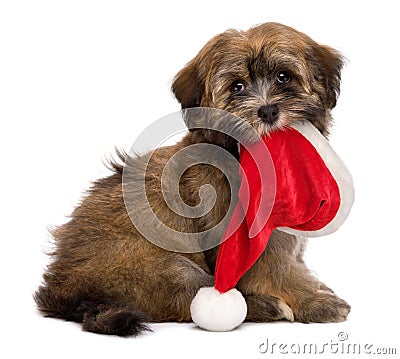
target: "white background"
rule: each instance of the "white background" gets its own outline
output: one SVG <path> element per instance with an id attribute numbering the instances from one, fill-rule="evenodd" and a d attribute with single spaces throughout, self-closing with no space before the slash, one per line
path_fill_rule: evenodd
<path id="1" fill-rule="evenodd" d="M 1 246 L 0 254 L 1 276 L 1 357 L 12 358 L 26 356 L 45 358 L 119 357 L 158 356 L 180 358 L 226 356 L 242 358 L 263 356 L 258 353 L 259 345 L 267 339 L 280 343 L 336 343 L 338 332 L 346 332 L 350 338 L 345 342 L 395 347 L 400 355 L 399 324 L 399 200 L 399 147 L 400 143 L 398 35 L 400 31 L 395 1 L 363 2 L 252 1 L 122 1 L 15 1 L 0 1 L 0 48 Z M 334 113 L 336 123 L 330 140 L 353 174 L 356 187 L 356 201 L 350 217 L 337 233 L 328 237 L 312 239 L 306 257 L 311 269 L 353 306 L 348 322 L 337 324 L 244 324 L 238 330 L 227 333 L 211 333 L 199 330 L 191 324 L 153 324 L 154 332 L 128 339 L 102 336 L 81 332 L 79 325 L 41 317 L 35 309 L 31 294 L 39 284 L 47 259 L 43 253 L 49 246 L 48 226 L 62 223 L 92 180 L 108 174 L 102 162 L 113 153 L 114 146 L 128 149 L 136 137 L 152 121 L 180 109 L 169 90 L 173 76 L 212 36 L 229 28 L 243 29 L 267 21 L 278 21 L 303 31 L 318 41 L 335 47 L 349 59 L 343 72 L 342 93 Z"/>

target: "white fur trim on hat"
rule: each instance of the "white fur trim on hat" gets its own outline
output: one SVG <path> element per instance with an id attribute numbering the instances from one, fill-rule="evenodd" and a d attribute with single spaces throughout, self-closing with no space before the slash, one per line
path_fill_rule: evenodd
<path id="1" fill-rule="evenodd" d="M 192 321 L 202 328 L 211 331 L 229 331 L 237 327 L 245 320 L 247 313 L 247 306 L 244 298 L 240 292 L 234 288 L 224 293 L 221 293 L 213 287 L 204 287 L 199 289 L 191 304 L 190 308 Z"/>
<path id="2" fill-rule="evenodd" d="M 352 177 L 349 171 L 341 159 L 332 148 L 328 141 L 312 124 L 307 121 L 292 124 L 291 126 L 303 135 L 316 149 L 338 185 L 341 199 L 340 207 L 333 220 L 324 227 L 315 231 L 304 231 L 296 230 L 286 227 L 278 228 L 281 230 L 291 234 L 309 237 L 316 237 L 330 234 L 336 231 L 346 219 L 350 212 L 354 201 L 354 187 Z"/>

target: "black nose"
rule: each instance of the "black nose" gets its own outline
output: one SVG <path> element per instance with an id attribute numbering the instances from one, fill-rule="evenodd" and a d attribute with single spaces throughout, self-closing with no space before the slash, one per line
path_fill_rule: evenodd
<path id="1" fill-rule="evenodd" d="M 258 116 L 260 117 L 262 121 L 268 124 L 272 124 L 274 123 L 278 120 L 279 114 L 279 109 L 277 105 L 267 105 L 259 108 L 258 112 Z"/>

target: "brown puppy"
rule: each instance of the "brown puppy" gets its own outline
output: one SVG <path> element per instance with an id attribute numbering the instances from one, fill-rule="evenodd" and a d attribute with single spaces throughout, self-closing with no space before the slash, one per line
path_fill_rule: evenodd
<path id="1" fill-rule="evenodd" d="M 52 262 L 44 276 L 44 283 L 34 295 L 40 311 L 50 316 L 81 322 L 85 330 L 106 334 L 135 335 L 146 328 L 145 321 L 190 321 L 190 303 L 200 287 L 213 286 L 213 273 L 218 248 L 199 253 L 185 254 L 165 250 L 156 246 L 144 238 L 132 223 L 125 208 L 122 187 L 122 175 L 124 164 L 113 163 L 113 174 L 94 183 L 88 194 L 72 214 L 70 221 L 54 230 L 55 248 Z M 313 123 L 324 135 L 328 134 L 331 118 L 331 109 L 335 106 L 340 84 L 340 73 L 343 63 L 341 56 L 333 49 L 318 44 L 307 36 L 288 27 L 274 23 L 266 23 L 245 32 L 230 30 L 213 38 L 186 67 L 177 74 L 172 85 L 172 90 L 183 108 L 203 106 L 225 110 L 246 121 L 261 134 L 297 121 L 307 120 Z M 244 294 L 248 308 L 247 320 L 263 322 L 283 319 L 304 322 L 336 322 L 345 320 L 351 307 L 309 273 L 302 259 L 306 240 L 275 230 L 264 253 L 257 262 L 242 278 L 236 287 Z M 181 232 L 201 232 L 218 224 L 227 212 L 231 199 L 229 183 L 217 168 L 205 164 L 193 166 L 184 172 L 179 182 L 179 190 L 184 203 L 195 207 L 200 201 L 198 191 L 202 185 L 209 184 L 216 189 L 217 199 L 212 210 L 200 218 L 184 218 L 172 211 L 164 201 L 161 191 L 161 176 L 166 163 L 174 153 L 192 144 L 209 143 L 218 145 L 237 157 L 237 143 L 233 138 L 215 131 L 198 129 L 190 132 L 176 145 L 157 149 L 150 158 L 146 157 L 129 158 L 139 173 L 146 171 L 146 194 L 150 204 L 161 222 Z M 129 159 L 121 155 L 121 160 L 125 163 Z"/>

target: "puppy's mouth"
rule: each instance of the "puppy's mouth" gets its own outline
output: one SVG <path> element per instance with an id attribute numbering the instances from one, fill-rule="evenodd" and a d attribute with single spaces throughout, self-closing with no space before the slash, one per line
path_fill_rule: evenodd
<path id="1" fill-rule="evenodd" d="M 243 142 L 252 142 L 256 141 L 261 137 L 269 134 L 274 131 L 283 129 L 287 127 L 296 120 L 285 109 L 281 109 L 276 105 L 265 105 L 258 108 L 249 109 L 246 111 L 241 112 L 241 113 L 231 109 L 228 112 L 240 119 L 251 126 L 254 129 L 250 131 L 246 130 L 246 126 L 242 127 L 241 138 Z"/>
<path id="2" fill-rule="evenodd" d="M 274 105 L 265 105 L 260 107 L 257 112 L 256 119 L 251 123 L 260 136 L 267 135 L 273 131 L 282 129 L 288 126 L 290 122 L 285 115 L 284 111 L 281 111 L 277 105 L 273 104 Z"/>
<path id="3" fill-rule="evenodd" d="M 285 116 L 281 114 L 277 116 L 274 120 L 263 119 L 259 118 L 255 121 L 252 124 L 254 128 L 260 136 L 268 135 L 270 133 L 277 130 L 281 130 L 288 126 L 289 126 L 291 121 L 288 121 Z"/>

